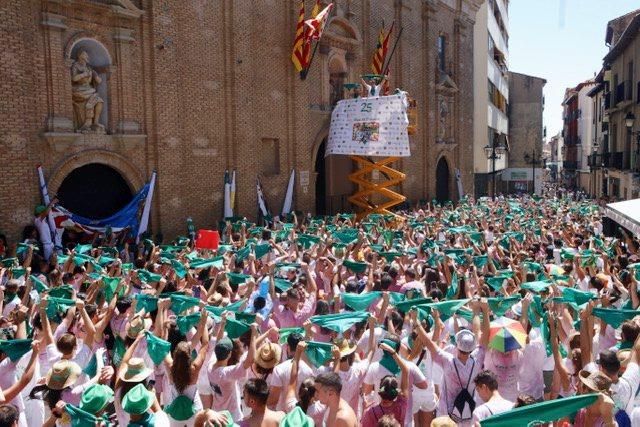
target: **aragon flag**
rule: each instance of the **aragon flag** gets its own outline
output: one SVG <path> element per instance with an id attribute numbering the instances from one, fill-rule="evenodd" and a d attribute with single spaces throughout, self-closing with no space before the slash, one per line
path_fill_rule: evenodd
<path id="1" fill-rule="evenodd" d="M 307 67 L 309 60 L 310 45 L 306 40 L 304 28 L 305 16 L 304 1 L 300 1 L 300 10 L 296 28 L 296 37 L 294 43 L 293 50 L 291 58 L 295 68 L 299 72 L 303 70 Z"/>

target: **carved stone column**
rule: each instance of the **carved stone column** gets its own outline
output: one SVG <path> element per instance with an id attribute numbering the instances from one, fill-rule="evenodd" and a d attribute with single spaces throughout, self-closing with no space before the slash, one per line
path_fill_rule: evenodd
<path id="1" fill-rule="evenodd" d="M 43 12 L 41 24 L 44 28 L 46 64 L 46 79 L 48 112 L 46 126 L 46 132 L 73 132 L 73 130 L 70 71 L 64 60 L 64 49 L 63 36 L 67 28 L 64 16 L 48 12 Z"/>
<path id="2" fill-rule="evenodd" d="M 115 133 L 122 134 L 134 134 L 139 133 L 140 129 L 139 123 L 131 118 L 135 115 L 134 107 L 136 98 L 139 94 L 137 89 L 132 84 L 132 66 L 131 62 L 132 52 L 132 42 L 136 41 L 133 36 L 134 30 L 119 27 L 114 29 L 113 34 L 117 67 L 116 73 L 119 84 L 116 93 L 117 105 L 113 105 L 116 113 L 117 121 L 115 124 Z"/>

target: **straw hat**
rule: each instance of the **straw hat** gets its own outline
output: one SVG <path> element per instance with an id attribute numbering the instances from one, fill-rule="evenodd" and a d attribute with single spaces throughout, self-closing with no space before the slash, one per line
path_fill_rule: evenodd
<path id="1" fill-rule="evenodd" d="M 82 372 L 82 370 L 78 364 L 69 360 L 60 360 L 53 365 L 49 370 L 46 377 L 46 384 L 48 388 L 55 390 L 62 390 L 70 386 L 75 383 Z"/>
<path id="2" fill-rule="evenodd" d="M 130 321 L 127 327 L 126 333 L 128 337 L 135 340 L 140 332 L 146 329 L 145 319 L 141 316 L 137 315 Z"/>
<path id="3" fill-rule="evenodd" d="M 605 375 L 598 371 L 591 373 L 585 370 L 580 370 L 579 375 L 580 381 L 587 387 L 592 390 L 596 392 L 609 393 L 609 389 L 612 383 L 610 379 Z"/>
<path id="4" fill-rule="evenodd" d="M 340 352 L 340 356 L 343 357 L 347 356 L 355 352 L 357 347 L 356 344 L 344 338 L 339 339 L 335 340 L 335 344 L 338 348 Z"/>
<path id="5" fill-rule="evenodd" d="M 259 348 L 256 356 L 255 363 L 259 366 L 264 369 L 271 369 L 280 362 L 282 352 L 281 347 L 277 344 L 271 343 L 269 342 L 264 344 Z"/>
<path id="6" fill-rule="evenodd" d="M 119 375 L 120 380 L 127 382 L 138 382 L 142 381 L 151 375 L 153 370 L 146 367 L 144 360 L 136 357 L 137 358 L 131 358 L 126 365 L 126 369 Z"/>

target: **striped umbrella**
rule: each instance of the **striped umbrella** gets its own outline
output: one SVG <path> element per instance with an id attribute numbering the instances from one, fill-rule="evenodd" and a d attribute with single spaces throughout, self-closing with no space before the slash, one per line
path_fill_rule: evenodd
<path id="1" fill-rule="evenodd" d="M 520 322 L 505 317 L 501 317 L 491 323 L 490 332 L 489 347 L 504 353 L 509 351 L 523 348 L 526 343 L 527 334 Z"/>

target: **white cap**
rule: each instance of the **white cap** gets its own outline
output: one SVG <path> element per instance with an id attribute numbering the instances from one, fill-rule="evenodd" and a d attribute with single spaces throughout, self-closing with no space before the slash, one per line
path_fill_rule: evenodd
<path id="1" fill-rule="evenodd" d="M 476 339 L 475 334 L 471 331 L 467 329 L 464 329 L 459 331 L 456 335 L 456 345 L 457 349 L 461 351 L 466 353 L 470 353 L 476 349 Z"/>

